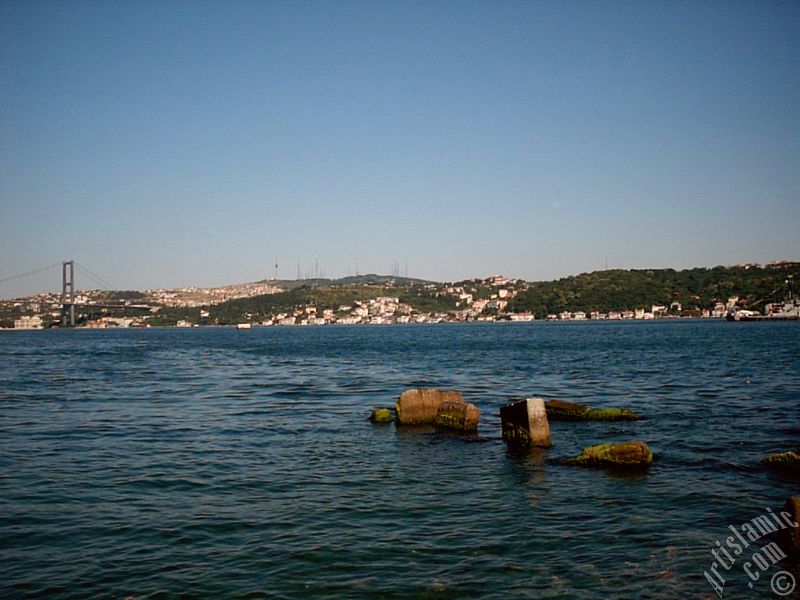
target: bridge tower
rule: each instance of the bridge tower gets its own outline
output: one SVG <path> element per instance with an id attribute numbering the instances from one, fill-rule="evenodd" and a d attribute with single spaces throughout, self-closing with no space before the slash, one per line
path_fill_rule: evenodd
<path id="1" fill-rule="evenodd" d="M 64 261 L 62 264 L 62 326 L 75 327 L 75 299 L 74 276 L 74 261 Z"/>

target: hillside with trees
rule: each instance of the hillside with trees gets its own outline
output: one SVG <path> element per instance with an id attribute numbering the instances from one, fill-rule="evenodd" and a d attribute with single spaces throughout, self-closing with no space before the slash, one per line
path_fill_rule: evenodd
<path id="1" fill-rule="evenodd" d="M 502 320 L 516 318 L 513 313 L 533 313 L 538 320 L 565 312 L 604 313 L 663 307 L 658 315 L 699 316 L 737 297 L 736 307 L 763 311 L 765 304 L 784 300 L 788 281 L 800 281 L 800 261 L 766 264 L 680 270 L 668 269 L 608 270 L 582 274 L 551 281 L 533 282 L 496 276 L 485 279 L 471 279 L 453 283 L 439 283 L 391 276 L 365 275 L 336 280 L 299 280 L 288 283 L 269 280 L 269 285 L 241 284 L 240 288 L 283 290 L 238 297 L 223 301 L 197 303 L 198 291 L 191 296 L 192 303 L 177 304 L 168 292 L 161 294 L 167 301 L 138 292 L 80 292 L 91 297 L 91 302 L 80 309 L 85 321 L 114 317 L 132 317 L 140 323 L 156 326 L 193 325 L 228 325 L 245 322 L 318 321 L 324 314 L 324 322 L 395 322 L 395 316 L 403 315 L 403 322 Z M 44 327 L 59 323 L 62 301 L 59 294 L 53 293 L 31 298 L 0 302 L 0 327 L 11 328 L 23 316 L 40 316 Z M 224 291 L 242 293 L 236 285 Z M 108 307 L 110 303 L 128 305 L 121 308 Z M 350 319 L 358 311 L 364 319 Z"/>
<path id="2" fill-rule="evenodd" d="M 364 302 L 381 297 L 393 297 L 417 311 L 428 313 L 437 312 L 446 313 L 457 308 L 453 297 L 438 290 L 429 284 L 414 283 L 396 286 L 380 284 L 343 285 L 327 281 L 323 284 L 303 285 L 283 292 L 227 301 L 219 304 L 204 307 L 210 316 L 200 320 L 201 323 L 225 325 L 248 321 L 257 322 L 275 318 L 282 313 L 290 313 L 313 305 L 319 313 L 327 309 L 339 312 L 340 306 L 351 306 L 358 302 Z M 171 325 L 182 319 L 198 322 L 199 309 L 179 308 L 164 309 L 151 320 L 152 324 Z"/>
<path id="3" fill-rule="evenodd" d="M 737 295 L 740 299 L 740 305 L 760 310 L 765 303 L 781 300 L 785 293 L 787 277 L 793 276 L 796 281 L 800 281 L 800 263 L 783 263 L 775 266 L 748 266 L 701 268 L 677 271 L 673 269 L 643 270 L 611 270 L 588 273 L 548 282 L 532 282 L 509 303 L 508 310 L 512 312 L 532 311 L 539 317 L 563 311 L 603 312 L 650 307 L 654 305 L 670 306 L 678 302 L 684 312 L 712 308 L 716 303 Z"/>

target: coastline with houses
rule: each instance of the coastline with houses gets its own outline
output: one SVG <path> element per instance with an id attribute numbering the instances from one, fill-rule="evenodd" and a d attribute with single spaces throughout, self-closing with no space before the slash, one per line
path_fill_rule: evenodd
<path id="1" fill-rule="evenodd" d="M 552 282 L 537 283 L 499 275 L 449 284 L 386 276 L 370 275 L 344 280 L 280 281 L 274 280 L 212 288 L 187 288 L 118 292 L 103 290 L 79 290 L 73 301 L 79 316 L 76 327 L 95 329 L 164 326 L 186 327 L 250 325 L 267 326 L 378 325 L 471 322 L 518 322 L 645 321 L 688 318 L 741 320 L 798 319 L 798 308 L 793 296 L 794 275 L 800 273 L 800 262 L 781 262 L 763 266 L 751 265 L 679 272 L 668 270 L 594 272 Z M 60 293 L 49 293 L 0 302 L 0 328 L 20 330 L 44 329 L 61 326 L 66 302 Z M 645 303 L 647 297 L 667 299 L 659 303 Z"/>

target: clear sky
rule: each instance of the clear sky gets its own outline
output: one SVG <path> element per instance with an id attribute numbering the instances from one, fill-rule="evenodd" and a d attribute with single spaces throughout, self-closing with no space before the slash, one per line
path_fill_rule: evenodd
<path id="1" fill-rule="evenodd" d="M 412 276 L 448 281 L 497 273 L 537 280 L 608 268 L 708 266 L 800 258 L 800 2 L 608 1 L 291 1 L 0 1 L 0 279 L 73 258 L 119 289 L 222 284 L 257 280 L 273 275 L 276 256 L 281 278 L 314 271 L 315 257 L 326 276 L 389 271 L 396 260 Z M 60 287 L 60 273 L 55 271 L 0 283 L 0 298 Z M 97 287 L 79 278 L 77 287 Z"/>

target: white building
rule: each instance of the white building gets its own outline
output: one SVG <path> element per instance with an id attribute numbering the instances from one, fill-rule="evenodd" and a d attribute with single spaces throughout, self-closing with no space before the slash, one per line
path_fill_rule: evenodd
<path id="1" fill-rule="evenodd" d="M 529 322 L 534 320 L 534 314 L 530 312 L 522 312 L 520 313 L 512 313 L 510 316 L 510 320 L 512 321 Z"/>
<path id="2" fill-rule="evenodd" d="M 43 322 L 40 316 L 35 315 L 33 316 L 23 316 L 18 319 L 14 320 L 14 329 L 43 329 Z"/>
<path id="3" fill-rule="evenodd" d="M 651 311 L 650 311 L 653 315 L 658 316 L 665 315 L 667 312 L 667 307 L 663 305 L 652 305 L 651 307 Z"/>

